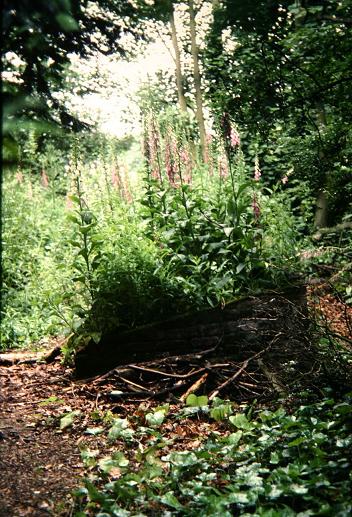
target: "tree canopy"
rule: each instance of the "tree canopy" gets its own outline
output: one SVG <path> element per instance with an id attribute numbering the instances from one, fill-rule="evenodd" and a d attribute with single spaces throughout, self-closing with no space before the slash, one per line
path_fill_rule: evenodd
<path id="1" fill-rule="evenodd" d="M 123 53 L 123 49 L 119 43 L 120 36 L 127 32 L 133 32 L 133 21 L 134 9 L 129 2 L 105 0 L 94 2 L 75 0 L 53 0 L 49 2 L 39 0 L 34 3 L 27 0 L 5 1 L 3 7 L 2 34 L 3 48 L 3 68 L 6 73 L 4 83 L 5 121 L 10 122 L 13 115 L 19 116 L 25 114 L 33 120 L 59 121 L 64 127 L 81 128 L 79 121 L 69 114 L 63 105 L 55 96 L 55 92 L 63 88 L 67 66 L 70 62 L 70 54 L 77 54 L 85 58 L 96 51 L 108 54 L 116 52 Z"/>

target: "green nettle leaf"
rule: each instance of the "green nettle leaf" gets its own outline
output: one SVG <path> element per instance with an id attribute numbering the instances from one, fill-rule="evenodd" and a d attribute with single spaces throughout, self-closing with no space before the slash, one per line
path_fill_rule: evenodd
<path id="1" fill-rule="evenodd" d="M 186 401 L 186 405 L 192 407 L 203 407 L 208 405 L 208 397 L 206 396 L 196 396 L 195 394 L 191 394 L 187 397 Z"/>
<path id="2" fill-rule="evenodd" d="M 68 427 L 72 426 L 73 423 L 75 418 L 81 414 L 81 413 L 78 409 L 67 414 L 60 419 L 60 430 L 64 430 L 65 429 Z"/>
<path id="3" fill-rule="evenodd" d="M 236 427 L 239 429 L 246 430 L 252 430 L 254 427 L 253 423 L 249 422 L 247 418 L 244 414 L 240 413 L 238 413 L 234 415 L 229 417 L 229 421 Z"/>

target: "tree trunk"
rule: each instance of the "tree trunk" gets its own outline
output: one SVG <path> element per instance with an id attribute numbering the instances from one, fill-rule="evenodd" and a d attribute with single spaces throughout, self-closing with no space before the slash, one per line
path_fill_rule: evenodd
<path id="1" fill-rule="evenodd" d="M 316 202 L 316 206 L 314 222 L 314 227 L 317 228 L 326 227 L 328 223 L 328 202 L 326 190 L 327 182 L 327 175 L 325 172 L 321 182 L 321 186 L 318 192 Z M 323 104 L 319 102 L 316 106 L 317 108 L 317 121 L 319 130 L 324 131 L 327 125 L 325 109 Z M 324 151 L 322 148 L 319 152 L 319 159 L 324 161 L 325 155 Z"/>
<path id="2" fill-rule="evenodd" d="M 201 86 L 201 78 L 199 68 L 199 54 L 196 39 L 196 27 L 194 5 L 193 0 L 188 0 L 189 14 L 189 18 L 191 42 L 191 51 L 193 63 L 193 74 L 196 102 L 196 115 L 199 131 L 201 150 L 202 156 L 204 161 L 207 161 L 206 139 L 206 135 L 204 118 L 202 93 Z"/>
<path id="3" fill-rule="evenodd" d="M 180 52 L 178 44 L 176 28 L 174 16 L 174 9 L 172 5 L 169 20 L 171 31 L 172 43 L 175 55 L 176 75 L 176 81 L 178 94 L 179 106 L 182 113 L 187 113 L 187 107 L 184 89 L 184 77 L 182 72 L 181 63 L 181 59 Z"/>

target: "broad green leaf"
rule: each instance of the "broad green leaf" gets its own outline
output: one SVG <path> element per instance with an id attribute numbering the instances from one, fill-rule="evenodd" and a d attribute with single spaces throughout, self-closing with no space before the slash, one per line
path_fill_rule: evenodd
<path id="1" fill-rule="evenodd" d="M 67 32 L 75 31 L 79 30 L 79 26 L 77 22 L 73 17 L 68 14 L 62 12 L 56 15 L 56 19 L 58 23 L 63 30 Z"/>
<path id="2" fill-rule="evenodd" d="M 194 465 L 198 463 L 199 463 L 199 461 L 195 453 L 187 451 L 183 451 L 181 452 L 174 452 L 169 455 L 169 456 L 165 458 L 168 459 L 173 465 L 185 467 Z"/>
<path id="3" fill-rule="evenodd" d="M 99 468 L 104 472 L 109 473 L 112 469 L 117 468 L 123 468 L 128 466 L 129 462 L 129 461 L 122 452 L 119 451 L 112 456 L 108 456 L 101 459 L 98 463 Z"/>
<path id="4" fill-rule="evenodd" d="M 223 420 L 227 417 L 232 413 L 232 408 L 230 404 L 222 404 L 211 409 L 210 414 L 210 415 L 214 420 L 219 421 Z"/>
<path id="5" fill-rule="evenodd" d="M 181 510 L 184 508 L 183 506 L 178 500 L 175 496 L 173 492 L 170 491 L 165 493 L 161 498 L 160 496 L 160 502 L 177 510 Z"/>
<path id="6" fill-rule="evenodd" d="M 229 421 L 236 427 L 239 429 L 246 430 L 250 430 L 254 428 L 254 425 L 250 422 L 249 422 L 247 418 L 244 414 L 240 413 L 238 413 L 234 415 L 229 417 Z"/>
<path id="7" fill-rule="evenodd" d="M 115 418 L 113 424 L 108 434 L 108 439 L 111 441 L 115 441 L 116 439 L 121 438 L 128 440 L 130 440 L 134 434 L 134 430 L 130 428 L 128 420 L 126 419 L 117 418 L 116 420 Z"/>
<path id="8" fill-rule="evenodd" d="M 186 405 L 192 407 L 199 407 L 206 406 L 208 403 L 208 397 L 206 396 L 196 396 L 195 394 L 191 394 L 187 397 L 186 401 Z"/>
<path id="9" fill-rule="evenodd" d="M 280 460 L 279 459 L 279 454 L 277 452 L 273 451 L 271 453 L 270 459 L 270 463 L 275 465 L 278 464 Z"/>
<path id="10" fill-rule="evenodd" d="M 241 430 L 236 431 L 238 432 L 232 433 L 230 434 L 227 439 L 230 444 L 235 446 L 236 445 L 238 444 L 243 434 Z"/>

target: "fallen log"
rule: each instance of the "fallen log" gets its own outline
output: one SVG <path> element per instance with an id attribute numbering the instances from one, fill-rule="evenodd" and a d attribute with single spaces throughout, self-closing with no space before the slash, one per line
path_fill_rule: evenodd
<path id="1" fill-rule="evenodd" d="M 281 333 L 275 344 L 275 353 L 284 359 L 287 354 L 292 358 L 299 354 L 306 334 L 306 295 L 304 286 L 299 286 L 282 293 L 271 292 L 258 296 L 252 296 L 228 304 L 222 308 L 218 307 L 197 312 L 127 331 L 118 330 L 103 335 L 98 344 L 92 338 L 89 343 L 76 353 L 75 360 L 76 374 L 78 378 L 91 377 L 108 371 L 119 365 L 133 364 L 173 355 L 201 354 L 210 349 L 211 354 L 221 357 L 236 357 L 242 362 L 267 347 L 268 343 Z"/>

